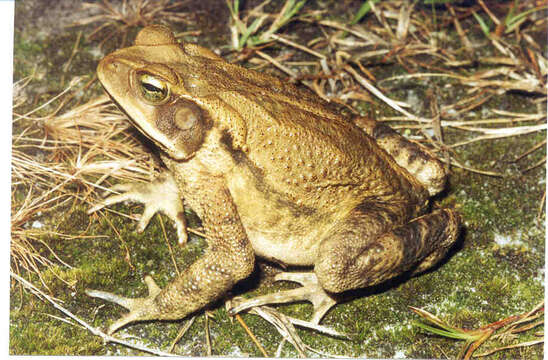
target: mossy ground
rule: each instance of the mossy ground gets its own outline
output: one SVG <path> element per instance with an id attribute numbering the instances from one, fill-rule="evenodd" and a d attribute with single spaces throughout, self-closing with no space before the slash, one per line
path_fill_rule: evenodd
<path id="1" fill-rule="evenodd" d="M 545 138 L 545 132 L 531 135 L 479 142 L 456 149 L 462 161 L 504 173 L 502 178 L 483 176 L 453 167 L 448 190 L 436 200 L 436 206 L 456 206 L 464 218 L 465 228 L 458 243 L 444 262 L 424 275 L 412 278 L 399 278 L 376 288 L 355 292 L 356 298 L 337 306 L 326 315 L 323 324 L 351 335 L 351 340 L 336 339 L 305 330 L 298 331 L 305 343 L 325 353 L 356 357 L 455 357 L 463 343 L 424 333 L 412 323 L 418 319 L 407 306 L 424 308 L 454 325 L 469 328 L 479 327 L 514 314 L 526 312 L 543 299 L 544 287 L 545 216 L 537 216 L 545 185 L 545 167 L 539 167 L 524 174 L 518 170 L 523 164 L 512 162 L 515 157 Z M 86 296 L 83 289 L 89 288 L 105 290 L 132 297 L 146 295 L 146 288 L 142 281 L 145 274 L 151 274 L 161 287 L 176 275 L 173 259 L 182 270 L 202 253 L 206 243 L 194 235 L 185 247 L 175 246 L 175 234 L 167 219 L 163 220 L 174 253 L 172 257 L 157 216 L 142 235 L 135 232 L 136 223 L 115 215 L 109 216 L 108 221 L 96 216 L 87 216 L 85 205 L 77 204 L 52 214 L 44 214 L 39 221 L 61 233 L 79 234 L 85 231 L 86 237 L 65 240 L 55 236 L 44 236 L 42 240 L 71 268 L 60 265 L 43 271 L 46 292 L 58 299 L 65 308 L 94 326 L 101 327 L 120 316 L 124 309 Z M 143 353 L 120 346 L 102 343 L 101 339 L 75 324 L 61 321 L 65 316 L 50 305 L 13 284 L 10 299 L 10 354 L 73 355 L 118 355 Z M 73 30 L 45 33 L 32 28 L 32 17 L 24 17 L 34 5 L 34 1 L 19 1 L 15 9 L 18 13 L 15 41 L 15 80 L 30 74 L 37 63 L 38 81 L 29 91 L 37 95 L 35 103 L 40 103 L 62 90 L 70 78 L 59 70 L 71 52 L 77 33 Z M 228 317 L 220 301 L 210 307 L 214 317 L 210 323 L 213 354 L 228 356 L 262 356 L 240 325 Z M 183 322 L 152 322 L 137 324 L 121 330 L 119 334 L 131 334 L 152 347 L 166 349 L 175 337 Z M 204 316 L 200 312 L 194 324 L 175 349 L 178 354 L 200 356 L 206 355 Z M 243 314 L 243 318 L 270 355 L 274 354 L 282 338 L 269 323 L 253 315 Z M 509 94 L 489 101 L 483 107 L 526 112 L 535 106 L 531 97 L 524 94 Z M 100 53 L 95 46 L 83 44 L 81 51 L 74 60 L 71 75 L 92 75 Z M 265 284 L 255 288 L 259 277 L 256 273 L 249 281 L 239 285 L 233 292 L 251 296 L 291 286 L 287 284 Z M 515 358 L 539 359 L 543 357 L 542 346 L 533 346 L 493 354 L 490 359 Z M 285 313 L 301 318 L 310 316 L 312 307 L 306 303 L 278 307 Z M 455 84 L 449 84 L 453 89 L 447 94 L 447 82 L 436 78 L 436 84 L 448 97 L 463 91 Z M 131 213 L 140 211 L 140 206 L 117 205 L 114 209 Z M 392 97 L 406 99 L 409 89 L 395 88 Z M 425 87 L 433 83 L 416 83 L 413 89 L 421 98 Z M 298 356 L 290 344 L 283 347 L 282 356 Z M 24 273 L 25 277 L 37 285 L 41 282 L 34 274 Z M 541 151 L 528 160 L 532 164 L 546 154 Z M 445 134 L 450 139 L 464 135 L 456 131 L 449 131 Z M 531 340 L 535 337 L 529 333 L 518 337 L 520 342 Z M 219 1 L 219 12 L 227 19 L 223 1 Z M 381 106 L 377 111 L 381 116 L 392 113 Z M 54 259 L 46 247 L 41 247 L 44 256 Z M 385 71 L 402 74 L 402 68 L 395 67 Z M 502 342 L 489 342 L 488 347 L 501 346 Z M 100 93 L 98 86 L 87 95 Z"/>

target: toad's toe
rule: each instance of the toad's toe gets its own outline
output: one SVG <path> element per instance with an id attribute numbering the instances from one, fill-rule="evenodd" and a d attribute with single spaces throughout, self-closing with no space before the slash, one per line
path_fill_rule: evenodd
<path id="1" fill-rule="evenodd" d="M 302 285 L 302 287 L 290 290 L 282 291 L 253 298 L 249 299 L 241 299 L 235 298 L 230 305 L 229 313 L 233 315 L 249 308 L 270 304 L 276 304 L 303 301 L 308 301 L 312 303 L 314 308 L 313 315 L 310 322 L 318 324 L 329 309 L 337 303 L 336 299 L 322 288 L 317 279 L 315 273 L 296 273 L 284 272 L 276 275 L 275 280 L 278 281 L 282 280 L 296 282 Z"/>

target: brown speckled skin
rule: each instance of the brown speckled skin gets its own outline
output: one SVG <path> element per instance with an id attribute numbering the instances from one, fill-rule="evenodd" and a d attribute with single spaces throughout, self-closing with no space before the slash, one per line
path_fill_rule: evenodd
<path id="1" fill-rule="evenodd" d="M 135 46 L 120 50 L 104 58 L 98 68 L 99 79 L 109 94 L 128 114 L 140 130 L 158 145 L 164 162 L 175 178 L 182 197 L 203 221 L 209 245 L 204 255 L 162 291 L 149 284 L 150 296 L 137 305 L 127 306 L 131 312 L 111 328 L 111 332 L 131 321 L 147 319 L 179 319 L 225 294 L 234 284 L 252 272 L 256 255 L 290 265 L 311 265 L 323 290 L 336 293 L 375 284 L 407 271 L 423 271 L 441 258 L 456 239 L 460 220 L 452 210 L 441 210 L 425 215 L 429 196 L 442 188 L 446 176 L 440 163 L 393 131 L 367 119 L 358 119 L 354 122 L 345 119 L 318 97 L 279 79 L 228 63 L 208 50 L 192 44 L 177 44 L 170 31 L 163 27 L 155 26 L 140 31 Z M 156 76 L 167 83 L 171 93 L 166 101 L 155 105 L 143 100 L 136 75 L 144 72 Z"/>

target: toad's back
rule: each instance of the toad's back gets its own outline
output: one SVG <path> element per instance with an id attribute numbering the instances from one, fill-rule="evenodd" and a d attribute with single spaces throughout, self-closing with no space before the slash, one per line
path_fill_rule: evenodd
<path id="1" fill-rule="evenodd" d="M 392 157 L 382 150 L 372 138 L 354 124 L 337 114 L 328 106 L 315 98 L 315 108 L 307 101 L 308 92 L 285 85 L 280 91 L 259 97 L 251 91 L 225 92 L 217 94 L 225 103 L 238 104 L 238 112 L 245 122 L 247 129 L 246 137 L 247 151 L 240 153 L 234 157 L 240 162 L 251 168 L 256 180 L 268 187 L 268 191 L 284 194 L 289 202 L 310 207 L 320 207 L 331 210 L 347 200 L 355 204 L 368 197 L 374 197 L 383 201 L 413 201 L 415 194 L 422 198 L 424 190 L 409 173 L 397 165 Z M 302 94 L 300 102 L 285 92 Z"/>

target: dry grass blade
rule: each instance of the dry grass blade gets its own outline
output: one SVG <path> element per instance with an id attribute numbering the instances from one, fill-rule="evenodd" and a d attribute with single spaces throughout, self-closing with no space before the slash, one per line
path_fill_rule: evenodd
<path id="1" fill-rule="evenodd" d="M 169 349 L 169 352 L 172 353 L 176 345 L 184 335 L 190 328 L 194 322 L 197 316 L 198 315 L 195 315 L 188 319 L 184 325 L 180 330 L 175 339 L 173 340 Z"/>
<path id="2" fill-rule="evenodd" d="M 448 8 L 453 18 L 454 25 L 457 32 L 463 45 L 464 45 L 466 51 L 469 57 L 473 57 L 474 52 L 473 47 L 470 41 L 463 30 L 459 20 L 455 13 L 455 10 L 449 3 Z"/>
<path id="3" fill-rule="evenodd" d="M 182 275 L 181 274 L 178 267 L 177 263 L 175 259 L 174 253 L 169 241 L 165 228 L 164 223 L 162 217 L 159 217 L 159 220 L 162 232 L 166 245 L 168 248 L 170 255 L 170 257 L 177 275 L 178 276 Z"/>
<path id="4" fill-rule="evenodd" d="M 303 328 L 307 328 L 330 336 L 341 338 L 349 339 L 348 335 L 337 331 L 331 328 L 310 322 L 295 318 L 287 316 L 287 318 L 291 323 L 295 325 Z"/>
<path id="5" fill-rule="evenodd" d="M 395 101 L 385 96 L 384 94 L 371 84 L 353 68 L 349 66 L 345 66 L 345 70 L 355 78 L 359 83 L 394 109 L 400 112 L 406 116 L 411 119 L 416 119 L 418 118 L 401 107 L 409 107 L 409 105 L 403 102 Z"/>
<path id="6" fill-rule="evenodd" d="M 306 358 L 305 351 L 305 345 L 302 340 L 298 335 L 295 329 L 291 323 L 284 314 L 280 313 L 272 308 L 265 306 L 260 307 L 255 307 L 250 309 L 249 313 L 255 314 L 261 317 L 271 323 L 275 327 L 285 340 L 289 341 L 296 349 L 300 357 Z"/>
<path id="7" fill-rule="evenodd" d="M 313 50 L 305 46 L 296 43 L 292 41 L 278 35 L 274 34 L 273 34 L 269 36 L 271 37 L 271 38 L 280 42 L 298 49 L 308 53 L 312 55 L 321 59 L 326 59 L 325 55 L 324 55 Z"/>
<path id="8" fill-rule="evenodd" d="M 37 274 L 42 285 L 47 289 L 49 289 L 42 276 L 41 269 L 44 267 L 49 267 L 54 265 L 52 261 L 41 255 L 35 248 L 32 241 L 22 233 L 16 232 L 12 232 L 12 235 L 10 243 L 10 253 L 12 261 L 12 271 L 15 273 L 20 273 L 23 269 L 28 272 Z"/>
<path id="9" fill-rule="evenodd" d="M 541 198 L 540 204 L 537 215 L 537 220 L 540 221 L 542 217 L 543 213 L 544 214 L 543 210 L 546 203 L 546 189 L 543 193 L 542 200 Z"/>
<path id="10" fill-rule="evenodd" d="M 523 174 L 536 168 L 546 164 L 547 157 L 545 155 L 543 158 L 536 163 L 526 168 L 521 171 Z"/>
<path id="11" fill-rule="evenodd" d="M 14 111 L 14 117 L 13 121 L 14 123 L 22 119 L 26 119 L 37 120 L 36 118 L 34 119 L 30 118 L 30 115 L 43 109 L 47 107 L 52 103 L 57 100 L 64 97 L 68 93 L 80 83 L 83 79 L 83 77 L 74 77 L 68 87 L 59 94 L 37 107 L 28 112 L 24 114 L 19 114 L 15 112 L 16 108 L 22 105 L 22 103 L 18 103 L 13 107 Z M 29 83 L 27 81 L 23 86 L 18 87 L 14 87 L 14 99 L 16 99 L 20 96 L 17 94 L 23 93 L 23 87 Z M 50 115 L 52 116 L 58 111 L 55 111 Z M 29 82 L 32 80 L 32 76 L 29 80 Z M 59 105 L 58 109 L 61 107 Z"/>
<path id="12" fill-rule="evenodd" d="M 389 42 L 388 42 L 381 37 L 372 32 L 366 30 L 360 27 L 354 27 L 350 28 L 338 22 L 329 20 L 323 20 L 318 23 L 321 25 L 334 28 L 343 32 L 352 34 L 352 35 L 365 41 L 365 43 L 360 43 L 361 46 L 367 45 L 372 46 L 389 46 Z M 382 50 L 385 52 L 389 50 Z"/>
<path id="13" fill-rule="evenodd" d="M 405 41 L 409 30 L 410 20 L 410 16 L 416 3 L 411 4 L 410 6 L 408 2 L 403 2 L 402 8 L 400 8 L 397 27 L 396 32 L 396 38 L 400 41 Z"/>
<path id="14" fill-rule="evenodd" d="M 264 357 L 269 357 L 267 353 L 263 347 L 252 332 L 239 314 L 236 314 L 235 317 L 240 324 L 244 329 L 248 335 L 250 337 Z"/>
<path id="15" fill-rule="evenodd" d="M 450 147 L 456 147 L 472 143 L 477 141 L 502 138 L 527 134 L 535 132 L 543 131 L 547 129 L 547 124 L 541 124 L 539 125 L 529 126 L 525 126 L 509 128 L 484 128 L 461 126 L 456 126 L 456 128 L 469 131 L 482 133 L 485 135 L 476 137 L 476 138 L 456 143 L 450 145 Z"/>
<path id="16" fill-rule="evenodd" d="M 295 78 L 297 77 L 297 74 L 287 67 L 283 65 L 272 57 L 261 51 L 258 50 L 256 51 L 257 55 L 258 55 L 266 60 L 271 63 L 278 68 L 289 75 L 290 77 Z"/>
<path id="17" fill-rule="evenodd" d="M 210 334 L 210 330 L 209 319 L 211 316 L 207 310 L 204 313 L 204 334 L 206 342 L 206 344 L 207 356 L 211 357 L 212 353 L 212 347 Z"/>
<path id="18" fill-rule="evenodd" d="M 493 171 L 485 170 L 478 169 L 470 166 L 467 166 L 463 164 L 457 160 L 453 158 L 451 158 L 448 164 L 449 165 L 457 167 L 470 172 L 482 175 L 497 177 L 502 177 L 505 175 L 501 173 Z M 443 162 L 448 163 L 443 159 L 439 159 Z"/>
<path id="19" fill-rule="evenodd" d="M 516 162 L 522 159 L 528 155 L 533 153 L 541 148 L 546 146 L 546 140 L 543 140 L 528 150 L 527 150 L 522 154 L 517 156 L 514 160 Z"/>

